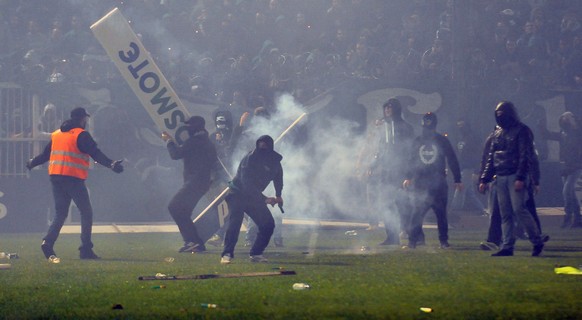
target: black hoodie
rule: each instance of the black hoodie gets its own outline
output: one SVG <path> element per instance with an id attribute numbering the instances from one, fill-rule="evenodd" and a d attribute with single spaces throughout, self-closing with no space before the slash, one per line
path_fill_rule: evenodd
<path id="1" fill-rule="evenodd" d="M 173 160 L 183 159 L 184 168 L 183 173 L 184 182 L 193 181 L 210 186 L 211 174 L 217 163 L 217 157 L 216 148 L 209 138 L 208 132 L 204 129 L 192 133 L 190 137 L 181 145 L 177 145 L 174 141 L 170 141 L 167 146 L 170 156 Z"/>
<path id="2" fill-rule="evenodd" d="M 274 150 L 274 143 L 272 137 L 265 135 L 259 138 L 256 142 L 256 148 L 245 156 L 240 163 L 236 175 L 233 180 L 231 185 L 234 193 L 239 192 L 247 196 L 253 201 L 264 203 L 266 197 L 262 193 L 272 180 L 275 190 L 276 196 L 280 197 L 282 193 L 283 183 L 283 170 L 281 164 L 282 156 Z M 268 146 L 268 149 L 260 149 L 258 146 L 261 141 L 266 142 Z"/>

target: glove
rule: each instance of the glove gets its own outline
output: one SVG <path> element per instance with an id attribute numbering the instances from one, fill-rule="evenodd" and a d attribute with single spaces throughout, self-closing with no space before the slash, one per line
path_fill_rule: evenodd
<path id="1" fill-rule="evenodd" d="M 26 161 L 26 168 L 29 170 L 33 169 L 32 163 L 32 159 L 30 159 Z"/>
<path id="2" fill-rule="evenodd" d="M 124 160 L 117 160 L 113 161 L 110 167 L 115 173 L 119 173 L 123 172 L 124 168 L 122 164 L 120 163 Z"/>

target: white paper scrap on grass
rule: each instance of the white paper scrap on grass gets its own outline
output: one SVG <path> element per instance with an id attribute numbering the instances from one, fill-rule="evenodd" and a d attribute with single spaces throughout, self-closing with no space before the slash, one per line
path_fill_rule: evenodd
<path id="1" fill-rule="evenodd" d="M 115 8 L 91 26 L 90 28 L 142 104 L 160 130 L 165 131 L 174 136 L 178 143 L 182 144 L 183 140 L 187 138 L 185 127 L 180 124 L 189 118 L 189 113 L 152 58 L 132 29 L 129 23 L 117 8 Z"/>

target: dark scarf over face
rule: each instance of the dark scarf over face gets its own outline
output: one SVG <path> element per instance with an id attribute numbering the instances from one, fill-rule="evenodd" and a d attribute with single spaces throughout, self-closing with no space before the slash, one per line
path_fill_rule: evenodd
<path id="1" fill-rule="evenodd" d="M 506 129 L 510 128 L 518 124 L 520 120 L 514 105 L 510 102 L 504 101 L 498 104 L 495 110 L 495 118 L 497 123 L 501 128 Z"/>

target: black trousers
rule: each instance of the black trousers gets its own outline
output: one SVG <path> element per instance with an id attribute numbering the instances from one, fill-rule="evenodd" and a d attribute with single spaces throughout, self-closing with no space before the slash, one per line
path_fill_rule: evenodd
<path id="1" fill-rule="evenodd" d="M 414 244 L 421 240 L 423 235 L 422 226 L 424 218 L 428 210 L 432 209 L 436 216 L 440 243 L 448 241 L 448 223 L 447 212 L 448 190 L 448 186 L 445 180 L 442 181 L 434 181 L 434 185 L 428 188 L 417 187 L 413 192 L 413 214 L 411 224 L 411 229 L 409 233 L 409 241 Z"/>
<path id="2" fill-rule="evenodd" d="M 198 202 L 209 189 L 209 184 L 201 184 L 198 182 L 190 181 L 186 181 L 179 191 L 174 196 L 169 203 L 168 208 L 170 214 L 177 225 L 184 242 L 194 242 L 202 245 L 204 242 L 199 236 L 192 220 L 191 215 Z"/>
<path id="3" fill-rule="evenodd" d="M 273 216 L 265 203 L 252 201 L 240 193 L 234 193 L 228 195 L 226 199 L 229 211 L 228 226 L 226 231 L 222 256 L 229 254 L 234 258 L 234 250 L 239 237 L 241 227 L 245 213 L 254 221 L 258 228 L 256 239 L 250 251 L 250 255 L 261 255 L 268 245 L 275 228 L 275 224 Z"/>
<path id="4" fill-rule="evenodd" d="M 80 211 L 81 223 L 81 245 L 80 250 L 88 250 L 92 248 L 93 244 L 91 240 L 93 217 L 93 212 L 87 188 L 84 180 L 68 176 L 55 175 L 51 175 L 50 178 L 55 205 L 55 216 L 50 226 L 46 235 L 43 239 L 46 243 L 54 244 L 58 237 L 68 215 L 70 205 L 72 200 L 76 205 Z"/>

